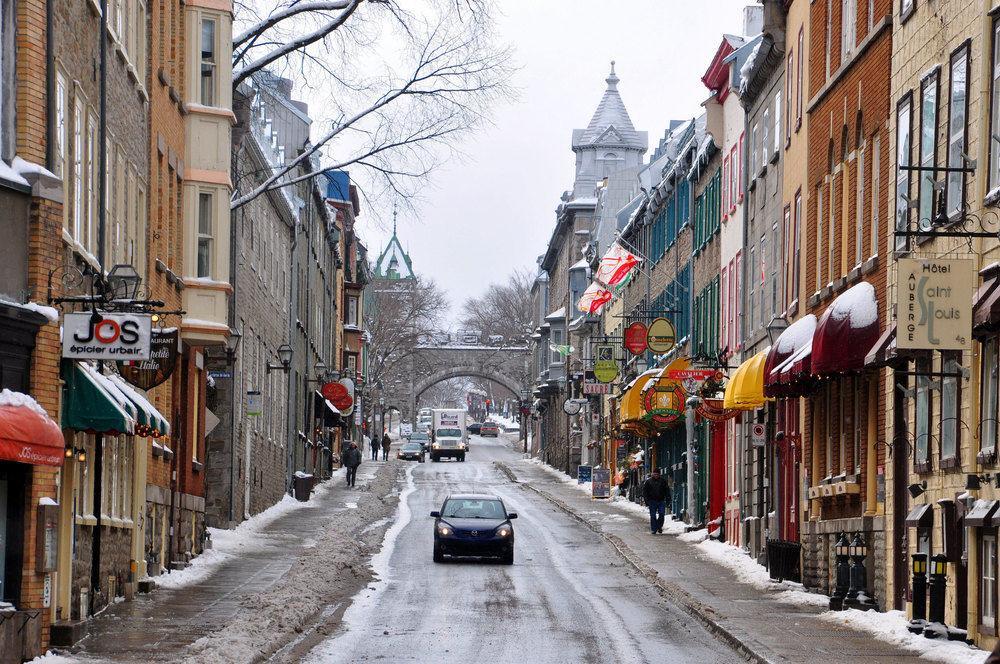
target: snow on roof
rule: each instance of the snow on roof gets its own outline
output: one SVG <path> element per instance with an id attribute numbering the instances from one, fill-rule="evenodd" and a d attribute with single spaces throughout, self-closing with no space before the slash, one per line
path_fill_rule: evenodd
<path id="1" fill-rule="evenodd" d="M 584 259 L 580 259 L 577 263 L 573 264 L 568 270 L 584 269 L 589 267 L 589 263 Z"/>
<path id="2" fill-rule="evenodd" d="M 37 313 L 45 317 L 50 322 L 57 323 L 59 320 L 59 314 L 58 310 L 52 307 L 38 304 L 33 302 L 21 303 L 13 302 L 0 298 L 0 304 L 16 307 Z"/>
<path id="3" fill-rule="evenodd" d="M 22 177 L 16 170 L 9 166 L 2 160 L 0 160 L 0 177 L 6 180 L 26 187 L 30 186 L 27 180 Z"/>
<path id="4" fill-rule="evenodd" d="M 4 388 L 0 393 L 0 406 L 25 407 L 39 414 L 48 417 L 48 415 L 44 408 L 31 396 L 23 393 Z"/>
<path id="5" fill-rule="evenodd" d="M 811 314 L 807 314 L 794 322 L 782 332 L 776 343 L 775 349 L 777 353 L 793 353 L 807 343 L 811 342 L 812 337 L 815 331 L 817 320 L 815 315 Z"/>
<path id="6" fill-rule="evenodd" d="M 561 320 L 565 318 L 565 307 L 560 307 L 560 308 L 550 313 L 546 316 L 546 320 Z"/>
<path id="7" fill-rule="evenodd" d="M 50 506 L 58 506 L 58 503 L 52 498 L 47 496 L 39 498 L 39 505 Z"/>
<path id="8" fill-rule="evenodd" d="M 763 40 L 758 40 L 746 60 L 744 61 L 739 70 L 740 78 L 740 89 L 741 93 L 745 90 L 749 76 L 753 69 L 756 60 L 759 54 Z"/>
<path id="9" fill-rule="evenodd" d="M 587 197 L 585 198 L 573 198 L 565 204 L 569 205 L 590 206 L 596 206 L 599 200 L 595 197 Z"/>
<path id="10" fill-rule="evenodd" d="M 858 329 L 867 327 L 877 322 L 878 314 L 877 304 L 874 287 L 868 281 L 862 281 L 844 292 L 834 300 L 830 307 L 830 317 L 835 320 L 842 320 L 848 317 L 851 329 Z"/>

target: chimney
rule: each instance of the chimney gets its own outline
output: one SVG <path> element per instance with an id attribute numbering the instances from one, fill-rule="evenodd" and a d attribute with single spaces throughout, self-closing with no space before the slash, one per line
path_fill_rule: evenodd
<path id="1" fill-rule="evenodd" d="M 281 77 L 276 80 L 275 85 L 276 89 L 285 100 L 290 99 L 292 90 L 292 86 L 293 84 L 291 79 Z"/>
<path id="2" fill-rule="evenodd" d="M 773 41 L 775 50 L 781 53 L 785 53 L 785 31 L 786 23 L 785 19 L 784 0 L 762 0 L 763 8 L 763 26 L 762 31 L 768 35 Z"/>
<path id="3" fill-rule="evenodd" d="M 764 20 L 764 8 L 759 5 L 749 5 L 744 8 L 744 16 L 743 35 L 749 37 L 755 36 L 759 34 L 763 31 Z"/>

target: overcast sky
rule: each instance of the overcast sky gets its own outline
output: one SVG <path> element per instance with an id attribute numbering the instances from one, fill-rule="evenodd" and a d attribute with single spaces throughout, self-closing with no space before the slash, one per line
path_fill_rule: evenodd
<path id="1" fill-rule="evenodd" d="M 563 191 L 572 187 L 575 159 L 570 147 L 572 129 L 586 127 L 605 89 L 610 60 L 615 59 L 619 89 L 636 129 L 648 131 L 650 147 L 655 146 L 670 119 L 685 119 L 697 114 L 707 92 L 700 80 L 725 32 L 742 33 L 743 7 L 754 2 L 744 0 L 506 0 L 499 28 L 500 36 L 514 46 L 518 68 L 513 83 L 519 90 L 519 100 L 497 107 L 492 125 L 460 145 L 468 159 L 450 164 L 434 174 L 417 212 L 399 216 L 399 235 L 418 273 L 426 274 L 447 290 L 456 312 L 464 300 L 481 292 L 488 283 L 502 281 L 514 267 L 534 267 L 536 257 L 544 251 L 555 222 L 554 210 Z M 379 229 L 362 215 L 360 231 L 374 258 L 383 247 L 392 229 Z"/>

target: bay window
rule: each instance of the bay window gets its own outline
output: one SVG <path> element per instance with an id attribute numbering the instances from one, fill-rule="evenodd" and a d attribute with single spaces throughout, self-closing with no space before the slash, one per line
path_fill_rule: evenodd
<path id="1" fill-rule="evenodd" d="M 199 193 L 198 210 L 197 264 L 197 277 L 211 278 L 213 260 L 212 251 L 214 236 L 214 194 L 206 192 Z"/>
<path id="2" fill-rule="evenodd" d="M 217 68 L 216 23 L 215 19 L 203 18 L 201 22 L 200 39 L 200 104 L 213 107 L 216 103 L 216 88 Z"/>

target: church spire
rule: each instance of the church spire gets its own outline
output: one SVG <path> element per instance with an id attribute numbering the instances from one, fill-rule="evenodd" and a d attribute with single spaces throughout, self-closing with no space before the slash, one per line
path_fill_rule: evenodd
<path id="1" fill-rule="evenodd" d="M 617 76 L 615 72 L 615 62 L 613 59 L 610 64 L 611 64 L 611 68 L 609 76 L 607 79 L 605 79 L 609 90 L 617 90 L 617 85 L 620 80 Z"/>
<path id="2" fill-rule="evenodd" d="M 393 237 L 397 236 L 397 206 L 395 201 L 393 207 Z"/>

